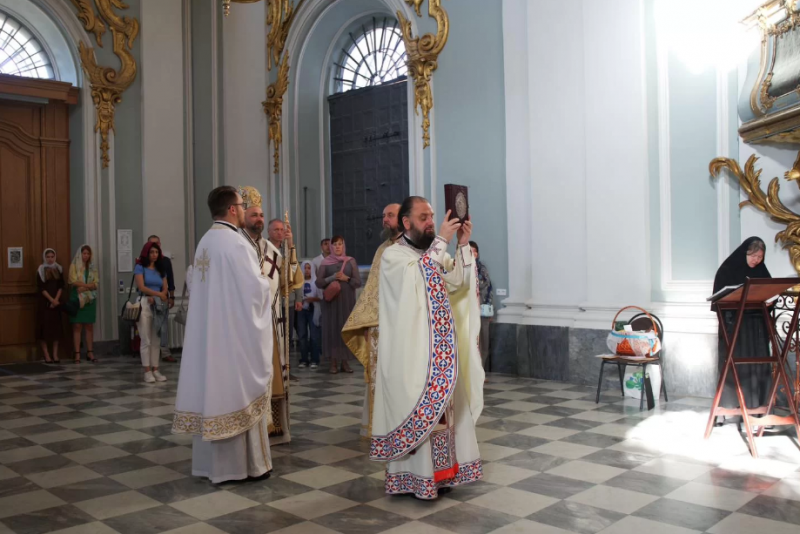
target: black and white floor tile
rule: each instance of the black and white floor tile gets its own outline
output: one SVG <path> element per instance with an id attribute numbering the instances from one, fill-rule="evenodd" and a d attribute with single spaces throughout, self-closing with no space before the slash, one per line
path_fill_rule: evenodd
<path id="1" fill-rule="evenodd" d="M 324 370 L 293 370 L 299 381 L 292 384 L 293 442 L 272 448 L 275 469 L 269 479 L 216 485 L 191 476 L 191 437 L 171 435 L 171 417 L 177 386 L 178 364 L 163 365 L 168 383 L 145 385 L 135 358 L 108 358 L 97 364 L 66 365 L 44 372 L 0 373 L 0 534 L 138 534 L 168 532 L 173 534 L 266 533 L 291 534 L 375 533 L 406 534 L 485 533 L 602 534 L 691 534 L 800 533 L 800 448 L 789 434 L 770 435 L 758 440 L 761 459 L 752 459 L 734 425 L 715 429 L 710 440 L 702 440 L 710 400 L 693 398 L 676 399 L 640 413 L 637 400 L 625 400 L 608 390 L 595 405 L 593 388 L 540 380 L 491 375 L 485 387 L 486 408 L 478 424 L 485 480 L 456 489 L 432 502 L 384 495 L 382 465 L 366 460 L 367 443 L 359 438 L 363 385 L 362 373 L 330 375 Z"/>

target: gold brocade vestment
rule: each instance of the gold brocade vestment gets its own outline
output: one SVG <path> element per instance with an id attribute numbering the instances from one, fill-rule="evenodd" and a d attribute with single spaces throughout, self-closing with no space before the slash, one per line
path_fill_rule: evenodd
<path id="1" fill-rule="evenodd" d="M 380 245 L 375 253 L 367 282 L 361 294 L 342 331 L 342 337 L 346 345 L 364 367 L 364 375 L 367 399 L 365 408 L 369 411 L 368 421 L 362 428 L 362 435 L 369 438 L 372 432 L 372 417 L 374 401 L 375 383 L 375 375 L 377 367 L 377 351 L 379 335 L 378 327 L 379 313 L 379 286 L 381 258 L 385 250 L 394 243 L 390 239 Z"/>

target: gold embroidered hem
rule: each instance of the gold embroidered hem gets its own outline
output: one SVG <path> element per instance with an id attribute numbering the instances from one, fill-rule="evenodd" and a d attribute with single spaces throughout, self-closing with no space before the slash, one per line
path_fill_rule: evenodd
<path id="1" fill-rule="evenodd" d="M 385 250 L 394 243 L 390 239 L 381 244 L 375 254 L 367 282 L 355 306 L 342 330 L 342 337 L 346 345 L 365 369 L 365 381 L 369 381 L 369 347 L 365 335 L 366 329 L 378 326 L 379 312 L 379 278 L 381 258 Z"/>
<path id="2" fill-rule="evenodd" d="M 374 401 L 376 383 L 377 359 L 379 336 L 379 330 L 377 326 L 367 330 L 367 334 L 369 338 L 369 366 L 365 367 L 365 374 L 367 401 L 367 406 L 368 420 L 367 425 L 362 425 L 362 437 L 367 438 L 372 438 L 372 428 Z"/>
<path id="3" fill-rule="evenodd" d="M 236 436 L 251 429 L 269 409 L 270 391 L 267 391 L 245 408 L 239 411 L 213 417 L 205 418 L 200 413 L 184 412 L 176 411 L 173 419 L 172 433 L 179 434 L 201 434 L 204 441 L 212 441 L 226 439 Z"/>

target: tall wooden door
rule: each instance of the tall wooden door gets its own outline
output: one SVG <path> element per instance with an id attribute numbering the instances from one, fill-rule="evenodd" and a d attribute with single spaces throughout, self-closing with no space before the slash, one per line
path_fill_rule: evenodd
<path id="1" fill-rule="evenodd" d="M 69 189 L 69 137 L 68 106 L 66 102 L 53 99 L 34 101 L 28 95 L 28 101 L 0 97 L 0 262 L 0 363 L 37 359 L 36 339 L 37 273 L 43 250 L 48 247 L 56 250 L 59 263 L 67 269 L 71 259 L 70 246 Z M 20 84 L 0 79 L 0 93 L 7 93 L 9 85 L 31 95 L 31 87 L 20 88 Z M 51 84 L 61 89 L 70 84 L 32 80 L 39 89 Z M 67 356 L 68 346 L 62 344 L 61 356 Z"/>
<path id="2" fill-rule="evenodd" d="M 370 264 L 374 254 L 381 242 L 382 212 L 386 204 L 402 202 L 409 192 L 407 81 L 403 81 L 355 90 L 329 97 L 331 153 L 333 235 L 343 235 L 347 245 L 347 254 L 355 258 L 360 265 Z"/>

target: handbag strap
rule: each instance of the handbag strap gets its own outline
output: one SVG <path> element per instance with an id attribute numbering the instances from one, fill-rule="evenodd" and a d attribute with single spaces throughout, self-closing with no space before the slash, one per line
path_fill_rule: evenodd
<path id="1" fill-rule="evenodd" d="M 122 311 L 124 312 L 126 306 L 130 301 L 131 296 L 135 281 L 135 271 L 132 277 L 131 283 L 126 301 L 123 305 Z"/>
<path id="2" fill-rule="evenodd" d="M 130 300 L 130 296 L 131 298 L 133 288 L 135 283 L 135 272 L 132 277 L 131 284 L 129 289 L 129 293 L 127 299 L 128 303 Z"/>

